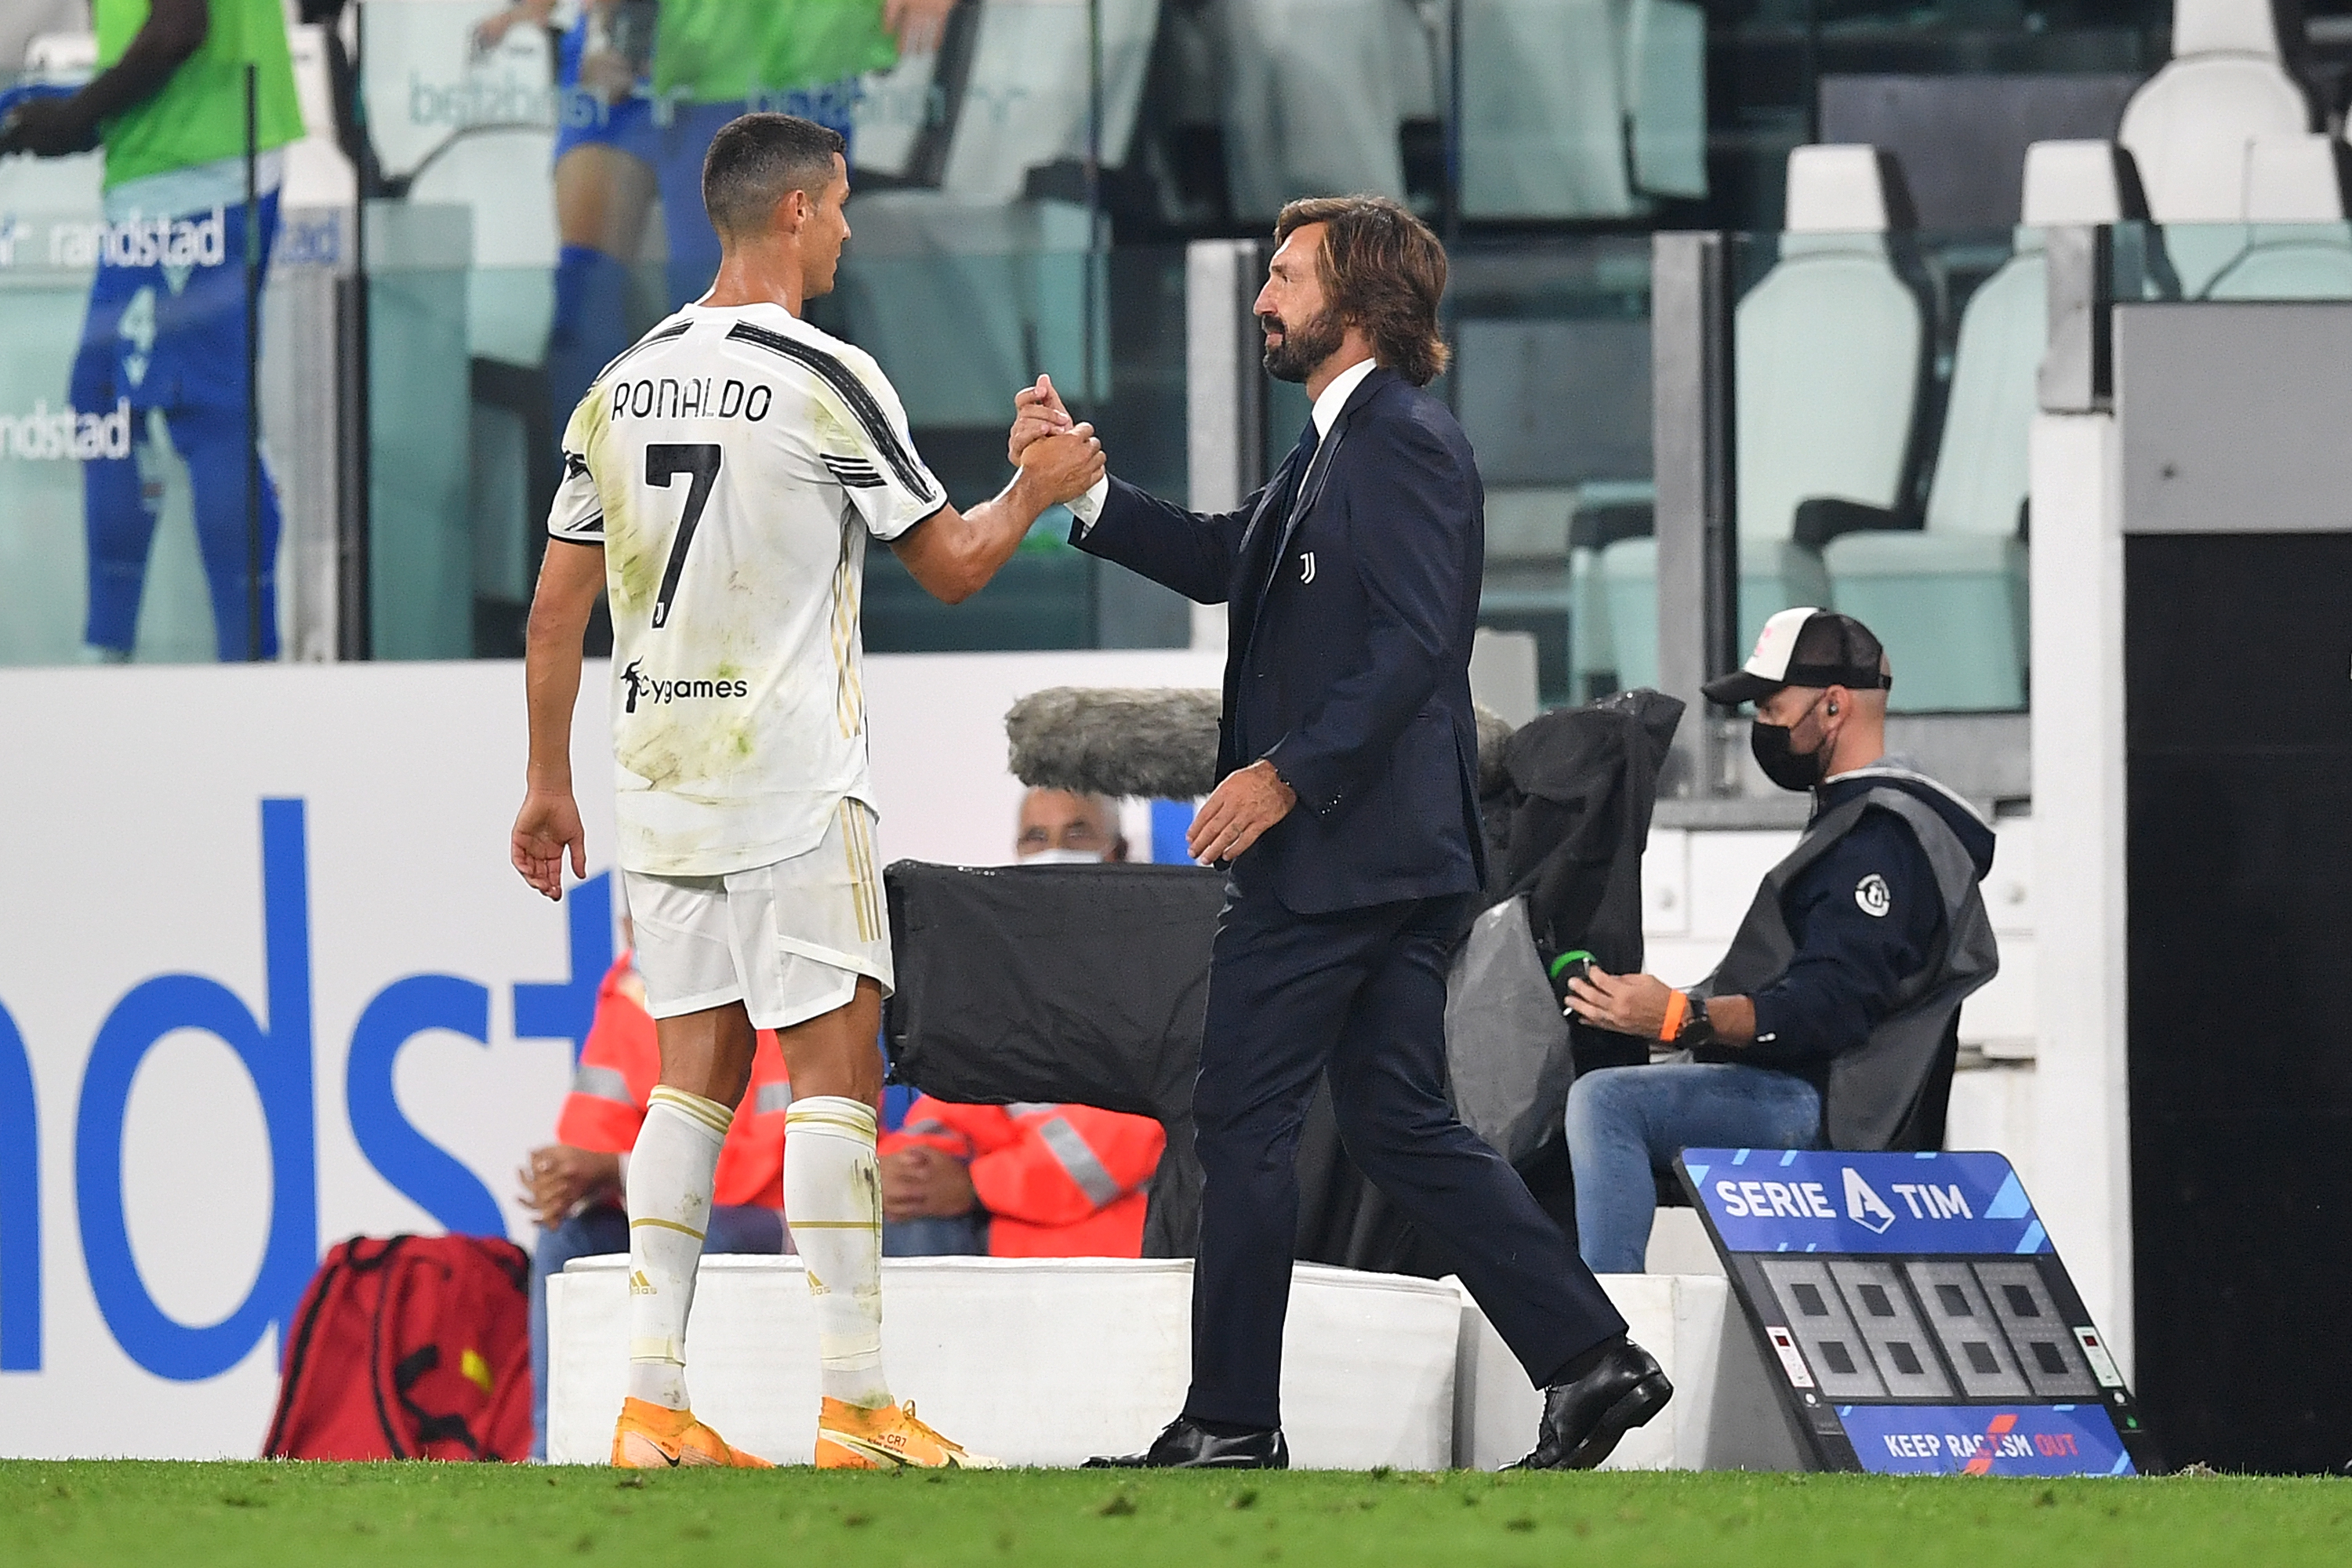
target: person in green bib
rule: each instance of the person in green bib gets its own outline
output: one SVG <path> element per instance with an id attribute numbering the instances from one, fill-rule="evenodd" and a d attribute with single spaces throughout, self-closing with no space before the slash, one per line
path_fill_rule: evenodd
<path id="1" fill-rule="evenodd" d="M 859 76 L 893 66 L 901 53 L 920 54 L 937 47 L 955 0 L 660 0 L 652 83 L 661 148 L 656 168 L 667 241 L 667 282 L 673 310 L 702 295 L 718 269 L 720 247 L 700 197 L 703 160 L 719 129 L 745 112 L 773 111 L 807 119 L 850 138 Z"/>
<path id="2" fill-rule="evenodd" d="M 142 476 L 159 471 L 147 415 L 161 411 L 191 477 L 196 526 L 222 660 L 276 656 L 274 572 L 281 518 L 274 483 L 264 467 L 260 487 L 261 573 L 250 583 L 247 459 L 258 433 L 247 427 L 247 305 L 246 286 L 247 67 L 253 68 L 257 247 L 265 267 L 276 229 L 282 148 L 304 135 L 280 0 L 94 0 L 100 73 L 76 93 L 17 105 L 0 148 L 49 157 L 104 147 L 104 226 L 98 237 L 98 268 L 70 384 L 77 412 L 130 412 L 133 440 L 128 455 L 83 460 L 89 591 L 85 641 L 99 660 L 129 659 L 162 491 Z M 260 645 L 250 646 L 251 592 L 260 595 Z"/>

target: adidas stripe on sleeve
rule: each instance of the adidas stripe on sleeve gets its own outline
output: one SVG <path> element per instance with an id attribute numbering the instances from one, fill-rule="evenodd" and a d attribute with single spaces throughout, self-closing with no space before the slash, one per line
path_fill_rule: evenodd
<path id="1" fill-rule="evenodd" d="M 604 542 L 604 507 L 584 453 L 585 440 L 581 428 L 587 405 L 583 404 L 568 426 L 563 448 L 563 474 L 551 509 L 547 530 L 552 538 L 601 546 Z"/>
<path id="2" fill-rule="evenodd" d="M 898 539 L 946 505 L 945 490 L 917 454 L 904 408 L 894 388 L 870 356 L 843 344 L 835 350 L 743 321 L 733 326 L 727 334 L 731 342 L 749 344 L 803 367 L 829 395 L 815 430 L 820 461 L 844 489 L 872 537 L 886 542 Z"/>

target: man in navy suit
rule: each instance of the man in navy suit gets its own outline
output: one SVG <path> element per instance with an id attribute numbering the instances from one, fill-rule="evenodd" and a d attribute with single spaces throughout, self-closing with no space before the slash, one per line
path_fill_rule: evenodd
<path id="1" fill-rule="evenodd" d="M 1354 196 L 1293 202 L 1280 216 L 1269 279 L 1256 303 L 1270 374 L 1307 384 L 1315 416 L 1272 481 L 1231 514 L 1197 515 L 1111 479 L 1075 502 L 1074 543 L 1203 603 L 1229 605 L 1218 785 L 1194 818 L 1188 848 L 1231 877 L 1214 944 L 1194 1115 L 1204 1184 L 1193 1308 L 1193 1381 L 1182 1413 L 1142 1455 L 1096 1463 L 1144 1467 L 1285 1467 L 1277 1385 L 1298 1202 L 1294 1153 L 1318 1074 L 1328 1075 L 1336 1119 L 1352 1160 L 1440 1246 L 1548 1400 L 1531 1466 L 1589 1468 L 1666 1403 L 1671 1386 L 1512 1168 L 1457 1121 L 1444 1096 L 1443 1007 L 1449 955 L 1486 874 L 1475 797 L 1475 733 L 1467 673 L 1483 565 L 1483 493 L 1469 443 L 1444 404 L 1421 390 L 1447 362 L 1436 316 L 1447 264 L 1435 236 L 1394 201 Z M 1018 397 L 1013 447 L 1068 426 L 1067 413 L 1045 378 Z"/>

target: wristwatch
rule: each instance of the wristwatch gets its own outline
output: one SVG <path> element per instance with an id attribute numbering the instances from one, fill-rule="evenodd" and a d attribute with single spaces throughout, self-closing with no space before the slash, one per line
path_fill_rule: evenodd
<path id="1" fill-rule="evenodd" d="M 1685 994 L 1686 1010 L 1684 1019 L 1672 1042 L 1677 1048 L 1687 1049 L 1708 1043 L 1714 1037 L 1705 1000 L 1695 994 Z"/>

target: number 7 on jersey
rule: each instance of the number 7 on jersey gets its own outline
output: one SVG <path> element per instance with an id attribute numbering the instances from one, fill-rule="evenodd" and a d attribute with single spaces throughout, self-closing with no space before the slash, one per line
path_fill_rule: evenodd
<path id="1" fill-rule="evenodd" d="M 646 447 L 646 479 L 648 486 L 667 489 L 680 473 L 692 477 L 686 502 L 652 612 L 651 627 L 664 627 L 680 579 L 687 554 L 721 467 L 721 447 L 716 443 L 694 444 L 652 443 Z"/>

